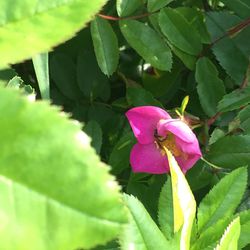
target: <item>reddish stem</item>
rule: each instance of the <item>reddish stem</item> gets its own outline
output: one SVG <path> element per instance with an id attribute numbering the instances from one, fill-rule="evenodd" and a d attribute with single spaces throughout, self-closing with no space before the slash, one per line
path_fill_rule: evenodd
<path id="1" fill-rule="evenodd" d="M 98 14 L 98 16 L 104 19 L 110 20 L 113 21 L 130 20 L 143 18 L 149 16 L 158 12 L 159 11 L 154 11 L 156 12 L 144 13 L 139 15 L 124 17 L 120 17 L 110 16 L 102 14 Z"/>
<path id="2" fill-rule="evenodd" d="M 212 117 L 208 120 L 207 121 L 207 125 L 210 126 L 211 126 L 222 113 L 220 112 L 217 113 Z"/>

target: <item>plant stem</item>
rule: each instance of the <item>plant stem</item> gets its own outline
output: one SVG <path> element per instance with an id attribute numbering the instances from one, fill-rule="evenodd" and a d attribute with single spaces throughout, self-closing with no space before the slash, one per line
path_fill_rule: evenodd
<path id="1" fill-rule="evenodd" d="M 214 164 L 206 160 L 205 158 L 201 157 L 202 162 L 203 161 L 211 167 L 217 170 L 222 170 L 225 168 L 222 168 L 218 166 L 217 166 Z"/>

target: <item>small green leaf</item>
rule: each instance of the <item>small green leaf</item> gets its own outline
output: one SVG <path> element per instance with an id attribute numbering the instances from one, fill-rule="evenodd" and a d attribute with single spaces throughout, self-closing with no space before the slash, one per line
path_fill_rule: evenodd
<path id="1" fill-rule="evenodd" d="M 118 43 L 116 35 L 108 21 L 102 18 L 98 17 L 96 17 L 91 23 L 91 35 L 93 40 L 94 48 L 97 59 L 98 64 L 101 69 L 103 73 L 109 76 L 113 74 L 116 69 L 118 64 L 119 54 Z"/>
<path id="2" fill-rule="evenodd" d="M 241 230 L 239 240 L 239 248 L 241 249 L 250 244 L 250 239 L 249 235 L 250 229 L 250 210 L 246 210 L 238 214 L 239 218 L 240 217 Z"/>
<path id="3" fill-rule="evenodd" d="M 102 143 L 102 130 L 99 124 L 95 121 L 89 121 L 84 128 L 84 130 L 86 133 L 86 134 L 90 136 L 92 140 L 91 139 L 91 144 L 94 149 L 96 150 L 97 154 L 99 154 L 101 149 Z"/>
<path id="4" fill-rule="evenodd" d="M 0 85 L 2 86 L 6 86 L 10 80 L 11 79 L 16 76 L 17 76 L 17 73 L 11 68 L 7 68 L 3 70 L 0 70 Z"/>
<path id="5" fill-rule="evenodd" d="M 0 15 L 0 37 L 2 38 L 0 42 L 0 51 L 1 57 L 0 64 L 0 68 L 4 68 L 11 63 L 16 63 L 42 52 L 46 52 L 52 49 L 56 45 L 70 38 L 86 24 L 101 8 L 105 4 L 105 0 L 82 1 L 76 0 L 59 0 L 55 1 L 47 0 L 40 1 L 32 0 L 26 1 L 18 0 L 13 3 L 12 1 L 0 1 L 0 7 L 2 15 Z M 62 27 L 64 28 L 59 28 L 58 24 Z"/>
<path id="6" fill-rule="evenodd" d="M 80 124 L 67 119 L 65 114 L 55 107 L 51 107 L 47 102 L 30 102 L 27 97 L 21 97 L 17 90 L 0 88 L 0 111 L 1 115 L 0 130 L 0 145 L 1 149 L 0 166 L 0 189 L 1 201 L 0 205 L 1 219 L 0 249 L 31 250 L 37 249 L 42 250 L 90 248 L 98 244 L 103 244 L 117 236 L 126 221 L 126 213 L 119 193 L 119 189 L 113 177 L 108 174 L 108 168 L 101 162 L 89 144 L 89 138 L 81 130 Z"/>
<path id="7" fill-rule="evenodd" d="M 148 4 L 147 7 L 149 12 L 154 12 L 164 7 L 169 4 L 169 3 L 173 1 L 174 0 L 148 0 Z"/>
<path id="8" fill-rule="evenodd" d="M 142 5 L 142 1 L 140 0 L 117 0 L 116 3 L 116 7 L 118 14 L 118 15 L 122 17 L 127 16 L 131 14 L 136 11 L 138 7 Z"/>
<path id="9" fill-rule="evenodd" d="M 233 214 L 236 208 L 239 204 L 245 191 L 247 182 L 247 170 L 244 166 L 244 168 L 239 168 L 235 170 L 222 179 L 203 199 L 200 204 L 198 210 L 198 232 L 201 233 L 210 227 L 212 227 L 218 221 L 222 218 L 230 218 Z"/>
<path id="10" fill-rule="evenodd" d="M 172 66 L 172 55 L 170 49 L 167 45 L 158 34 L 158 33 L 147 25 L 138 21 L 132 20 L 125 21 L 120 21 L 120 27 L 122 32 L 124 36 L 128 42 L 146 62 L 151 64 L 155 68 L 165 71 L 170 71 Z"/>
<path id="11" fill-rule="evenodd" d="M 218 72 L 214 64 L 207 58 L 203 57 L 204 58 L 200 58 L 197 62 L 196 69 L 195 78 L 198 84 L 197 86 L 197 90 L 202 107 L 205 112 L 208 116 L 212 116 L 216 114 L 217 110 L 217 105 L 218 103 L 222 98 L 225 93 L 225 88 L 223 83 L 222 80 L 220 80 L 218 76 Z"/>
<path id="12" fill-rule="evenodd" d="M 197 32 L 187 21 L 184 17 L 175 10 L 168 8 L 164 8 L 166 9 L 162 9 L 159 15 L 159 24 L 163 33 L 167 38 L 170 43 L 179 49 L 185 52 L 186 53 L 193 55 L 198 55 L 200 52 L 202 48 L 200 37 Z"/>
<path id="13" fill-rule="evenodd" d="M 151 105 L 156 106 L 163 107 L 161 103 L 154 98 L 151 93 L 142 88 L 129 87 L 128 89 L 127 87 L 127 92 L 126 97 L 129 104 L 135 106 L 140 106 Z"/>
<path id="14" fill-rule="evenodd" d="M 236 219 L 234 219 L 226 229 L 224 234 L 221 239 L 219 244 L 216 246 L 215 250 L 233 250 L 238 249 L 238 241 L 240 234 L 240 221 L 238 216 Z"/>
<path id="15" fill-rule="evenodd" d="M 219 102 L 218 107 L 218 111 L 220 112 L 224 112 L 231 111 L 237 109 L 238 109 L 243 106 L 250 103 L 250 87 L 245 87 L 247 88 L 239 89 L 238 89 L 224 96 L 222 100 Z"/>
<path id="16" fill-rule="evenodd" d="M 32 58 L 33 63 L 36 75 L 38 82 L 40 92 L 43 99 L 50 99 L 50 89 L 49 74 L 48 53 L 41 53 L 43 54 L 38 54 Z"/>
<path id="17" fill-rule="evenodd" d="M 159 199 L 158 212 L 158 217 L 160 228 L 163 233 L 168 240 L 171 240 L 174 234 L 174 215 L 173 206 L 172 189 L 171 178 L 168 178 L 167 182 L 166 182 L 162 188 Z"/>
<path id="18" fill-rule="evenodd" d="M 207 159 L 213 163 L 221 167 L 234 169 L 238 167 L 247 165 L 250 166 L 250 137 L 249 135 L 246 135 L 242 136 L 227 136 L 222 138 L 218 140 L 214 143 L 211 146 L 207 155 Z"/>
<path id="19" fill-rule="evenodd" d="M 184 113 L 188 104 L 189 100 L 189 96 L 186 96 L 183 100 L 181 106 L 180 110 L 181 108 L 181 114 L 184 115 Z"/>
<path id="20" fill-rule="evenodd" d="M 180 249 L 188 250 L 190 246 L 190 240 L 193 223 L 195 218 L 196 208 L 196 203 L 194 197 L 190 188 L 185 178 L 185 177 L 171 152 L 167 149 L 165 149 L 167 154 L 170 169 L 172 186 L 173 201 L 174 215 L 174 231 L 175 233 L 181 230 Z"/>
<path id="21" fill-rule="evenodd" d="M 240 121 L 240 126 L 244 131 L 246 133 L 250 133 L 250 105 L 247 106 L 238 113 L 238 116 L 237 116 Z"/>
<path id="22" fill-rule="evenodd" d="M 125 229 L 121 239 L 120 240 L 122 249 L 126 250 L 135 249 L 156 250 L 154 249 L 160 250 L 164 250 L 168 249 L 171 250 L 169 243 L 164 236 L 150 216 L 140 201 L 133 196 L 125 195 L 124 200 L 130 212 L 129 223 Z"/>

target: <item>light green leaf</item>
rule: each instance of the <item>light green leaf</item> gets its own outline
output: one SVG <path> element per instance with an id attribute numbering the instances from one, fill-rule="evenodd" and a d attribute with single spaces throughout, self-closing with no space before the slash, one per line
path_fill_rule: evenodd
<path id="1" fill-rule="evenodd" d="M 218 140 L 214 143 L 211 146 L 207 155 L 207 159 L 213 163 L 221 167 L 234 169 L 238 167 L 247 165 L 250 166 L 250 137 L 249 135 L 246 135 L 242 136 L 227 136 L 222 138 Z"/>
<path id="2" fill-rule="evenodd" d="M 119 54 L 118 43 L 116 35 L 108 21 L 99 17 L 96 17 L 91 23 L 91 35 L 93 40 L 94 48 L 98 64 L 103 73 L 109 76 L 113 74 L 116 69 L 118 64 Z"/>
<path id="3" fill-rule="evenodd" d="M 96 149 L 97 154 L 99 154 L 101 149 L 102 143 L 102 130 L 99 124 L 95 121 L 89 121 L 84 128 L 84 132 L 89 136 L 90 136 L 92 140 L 91 141 L 91 146 Z"/>
<path id="4" fill-rule="evenodd" d="M 142 1 L 140 0 L 116 0 L 116 6 L 118 14 L 118 15 L 122 17 L 127 16 L 131 14 L 136 11 L 138 7 L 142 5 Z"/>
<path id="5" fill-rule="evenodd" d="M 160 228 L 163 233 L 168 240 L 171 240 L 174 234 L 174 215 L 173 206 L 172 189 L 171 178 L 168 178 L 167 182 L 166 182 L 162 188 L 159 199 L 158 212 L 158 217 Z"/>
<path id="6" fill-rule="evenodd" d="M 57 249 L 66 250 L 80 248 L 90 248 L 98 244 L 103 244 L 117 236 L 126 221 L 126 214 L 119 193 L 119 189 L 113 177 L 108 174 L 108 168 L 101 162 L 89 144 L 89 138 L 80 130 L 80 125 L 67 119 L 65 115 L 57 108 L 49 106 L 46 102 L 31 103 L 27 97 L 21 97 L 18 92 L 11 89 L 0 89 L 0 110 L 1 114 L 0 129 L 0 144 L 1 148 L 0 167 L 0 214 L 1 220 L 0 249 L 17 250 L 53 250 Z"/>
<path id="7" fill-rule="evenodd" d="M 198 55 L 200 52 L 202 48 L 200 37 L 197 32 L 187 21 L 184 17 L 175 10 L 168 8 L 166 8 L 161 10 L 159 17 L 159 24 L 163 33 L 167 38 L 170 43 L 179 49 L 185 52 L 186 53 L 193 55 Z"/>
<path id="8" fill-rule="evenodd" d="M 49 71 L 49 67 L 48 62 L 49 58 L 48 57 L 48 53 L 41 53 L 43 54 L 38 54 L 32 58 L 33 63 L 36 75 L 38 82 L 39 88 L 41 95 L 42 99 L 50 99 L 50 92 Z"/>
<path id="9" fill-rule="evenodd" d="M 149 105 L 158 106 L 163 108 L 162 104 L 154 98 L 152 94 L 144 89 L 142 88 L 129 87 L 127 90 L 126 97 L 129 104 L 135 106 L 142 106 Z"/>
<path id="10" fill-rule="evenodd" d="M 245 191 L 247 182 L 247 170 L 244 166 L 243 168 L 239 168 L 235 170 L 222 179 L 203 199 L 200 204 L 198 210 L 198 232 L 201 233 L 213 225 L 222 218 L 230 218 L 233 214 L 236 208 L 239 204 Z"/>
<path id="11" fill-rule="evenodd" d="M 236 219 L 234 219 L 226 229 L 224 234 L 221 239 L 220 242 L 215 249 L 216 250 L 234 250 L 238 249 L 238 241 L 240 234 L 240 221 L 238 216 Z"/>
<path id="12" fill-rule="evenodd" d="M 108 163 L 112 168 L 112 173 L 116 175 L 118 174 L 125 169 L 129 167 L 129 157 L 131 150 L 133 146 L 136 142 L 135 138 L 133 134 L 134 133 L 128 133 L 121 137 L 114 147 L 110 155 L 110 157 Z"/>
<path id="13" fill-rule="evenodd" d="M 169 4 L 169 3 L 173 1 L 174 0 L 148 0 L 148 4 L 147 7 L 149 12 L 154 12 L 164 7 Z"/>
<path id="14" fill-rule="evenodd" d="M 221 112 L 231 111 L 239 108 L 249 103 L 250 103 L 250 86 L 242 89 L 238 89 L 224 96 L 222 100 L 219 102 L 218 107 L 218 111 Z"/>
<path id="15" fill-rule="evenodd" d="M 250 229 L 250 210 L 246 210 L 238 214 L 239 218 L 240 217 L 241 230 L 239 240 L 239 248 L 241 249 L 250 244 L 250 239 L 249 235 Z"/>
<path id="16" fill-rule="evenodd" d="M 172 55 L 170 49 L 167 45 L 158 34 L 158 33 L 147 25 L 138 21 L 132 20 L 125 21 L 120 21 L 120 27 L 122 32 L 124 36 L 128 42 L 146 62 L 151 64 L 155 68 L 165 71 L 170 71 L 172 66 Z"/>
<path id="17" fill-rule="evenodd" d="M 227 36 L 222 39 L 218 41 L 213 45 L 212 49 L 217 59 L 221 65 L 226 71 L 229 76 L 237 83 L 235 84 L 241 85 L 246 73 L 249 63 L 249 58 L 250 52 L 248 38 L 250 34 L 250 28 L 245 28 L 244 30 L 236 34 L 232 37 Z M 206 18 L 207 26 L 210 33 L 214 41 L 220 37 L 224 36 L 227 31 L 231 28 L 238 24 L 243 20 L 227 12 L 208 12 Z"/>
<path id="18" fill-rule="evenodd" d="M 180 249 L 184 250 L 188 250 L 190 246 L 190 240 L 193 223 L 195 218 L 196 208 L 196 203 L 194 197 L 190 188 L 185 178 L 185 177 L 172 154 L 169 150 L 165 149 L 167 154 L 170 169 L 172 186 L 173 201 L 174 215 L 174 231 L 175 233 L 181 230 Z"/>
<path id="19" fill-rule="evenodd" d="M 231 1 L 233 0 L 221 0 L 228 8 L 232 10 L 238 15 L 242 18 L 247 19 L 245 18 L 249 18 L 250 8 L 250 4 L 248 0 L 237 0 Z"/>
<path id="20" fill-rule="evenodd" d="M 205 113 L 209 116 L 214 116 L 217 111 L 217 105 L 218 103 L 222 98 L 225 93 L 225 88 L 223 83 L 222 80 L 220 80 L 218 76 L 218 72 L 214 64 L 207 58 L 203 57 L 203 58 L 198 59 L 196 67 L 195 78 L 198 84 L 197 86 L 197 90 L 199 97 L 201 105 Z"/>
<path id="21" fill-rule="evenodd" d="M 124 250 L 136 249 L 143 250 L 156 250 L 154 249 L 161 250 L 172 249 L 169 244 L 169 243 L 164 236 L 150 216 L 146 210 L 141 202 L 133 196 L 125 195 L 124 200 L 130 212 L 129 223 L 126 227 L 122 236 L 121 240 L 121 248 Z"/>
<path id="22" fill-rule="evenodd" d="M 1 1 L 0 4 L 1 13 L 0 18 L 0 37 L 2 38 L 0 42 L 0 53 L 1 57 L 0 64 L 0 68 L 4 68 L 9 64 L 19 62 L 27 58 L 29 58 L 41 52 L 46 52 L 52 49 L 56 45 L 70 38 L 88 22 L 101 8 L 105 4 L 105 0 L 82 1 L 76 0 L 59 0 L 55 1 L 47 0 L 40 1 L 34 0 L 30 0 L 24 1 L 18 0 L 13 3 L 13 1 Z"/>

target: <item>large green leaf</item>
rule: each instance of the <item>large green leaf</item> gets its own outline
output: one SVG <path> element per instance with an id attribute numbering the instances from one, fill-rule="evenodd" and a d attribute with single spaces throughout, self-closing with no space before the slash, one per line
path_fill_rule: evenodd
<path id="1" fill-rule="evenodd" d="M 167 239 L 170 241 L 174 234 L 174 215 L 173 206 L 172 189 L 171 178 L 168 178 L 167 182 L 166 182 L 162 188 L 159 199 L 158 212 L 158 217 L 159 223 L 161 230 Z"/>
<path id="2" fill-rule="evenodd" d="M 205 112 L 208 116 L 213 116 L 217 111 L 217 105 L 218 103 L 222 98 L 225 93 L 225 89 L 222 80 L 220 80 L 218 76 L 218 72 L 215 66 L 208 58 L 204 57 L 202 58 L 201 58 L 197 61 L 195 77 L 198 84 L 197 86 L 197 90 L 202 107 Z"/>
<path id="3" fill-rule="evenodd" d="M 169 243 L 164 236 L 150 216 L 147 211 L 139 200 L 132 196 L 126 195 L 125 194 L 124 199 L 126 204 L 130 212 L 130 217 L 128 226 L 125 228 L 124 233 L 121 240 L 121 246 L 123 250 L 137 249 L 144 250 L 165 250 L 167 249 L 172 250 Z"/>
<path id="4" fill-rule="evenodd" d="M 108 21 L 99 17 L 96 17 L 91 23 L 91 33 L 93 41 L 95 52 L 97 59 L 98 64 L 101 69 L 103 73 L 109 76 L 116 70 L 118 64 L 119 54 L 118 43 L 116 35 Z"/>
<path id="5" fill-rule="evenodd" d="M 179 49 L 184 51 L 186 53 L 193 55 L 198 55 L 200 52 L 202 48 L 201 40 L 200 37 L 197 32 L 187 21 L 182 15 L 175 10 L 168 8 L 166 8 L 161 10 L 159 17 L 159 24 L 163 33 L 167 38 L 170 42 L 173 45 Z"/>
<path id="6" fill-rule="evenodd" d="M 221 0 L 228 8 L 232 10 L 241 17 L 244 18 L 249 18 L 250 8 L 250 2 L 247 0 L 233 0 L 235 1 L 229 0 Z"/>
<path id="7" fill-rule="evenodd" d="M 232 37 L 226 36 L 222 39 L 218 41 L 214 44 L 212 48 L 215 55 L 217 59 L 221 65 L 226 71 L 231 78 L 239 85 L 241 84 L 245 76 L 249 62 L 250 49 L 249 48 L 248 38 L 250 34 L 250 28 L 246 28 L 246 29 L 236 34 Z M 233 27 L 238 24 L 243 20 L 235 16 L 230 13 L 224 12 L 208 12 L 206 19 L 208 29 L 213 39 L 216 40 L 226 34 L 227 30 Z"/>
<path id="8" fill-rule="evenodd" d="M 142 1 L 140 0 L 118 0 L 116 1 L 116 5 L 117 11 L 119 16 L 124 17 L 122 16 L 127 16 L 131 14 L 141 5 L 142 5 Z"/>
<path id="9" fill-rule="evenodd" d="M 6 89 L 0 89 L 0 110 L 1 114 L 0 129 L 0 143 L 1 147 L 0 160 L 0 215 L 1 219 L 0 240 L 0 249 L 17 250 L 32 250 L 36 249 L 43 250 L 87 248 L 109 241 L 117 235 L 126 221 L 124 207 L 121 202 L 121 198 L 118 187 L 113 177 L 108 174 L 108 169 L 99 159 L 90 146 L 88 137 L 81 131 L 78 123 L 67 120 L 65 115 L 56 108 L 49 106 L 46 102 L 31 103 L 27 97 L 21 97 L 17 91 Z"/>
<path id="10" fill-rule="evenodd" d="M 158 34 L 155 30 L 154 30 L 144 23 L 138 21 L 132 20 L 125 21 L 121 21 L 120 24 L 121 31 L 128 42 L 146 62 L 151 64 L 155 68 L 166 71 L 170 71 L 172 66 L 172 55 L 170 49 L 167 45 Z"/>
<path id="11" fill-rule="evenodd" d="M 246 165 L 250 166 L 250 136 L 246 135 L 244 136 L 227 136 L 220 139 L 211 145 L 209 152 L 207 156 L 208 160 L 217 165 L 221 167 L 227 168 L 231 168 L 231 169 Z"/>
<path id="12" fill-rule="evenodd" d="M 180 249 L 184 250 L 188 250 L 190 247 L 190 240 L 191 234 L 196 212 L 196 203 L 194 197 L 186 179 L 174 157 L 169 150 L 165 149 L 167 154 L 170 169 L 172 186 L 174 217 L 174 231 L 176 234 L 179 230 L 181 232 L 180 241 Z"/>
<path id="13" fill-rule="evenodd" d="M 148 0 L 148 4 L 147 7 L 149 12 L 153 12 L 158 10 L 164 7 L 168 4 L 174 0 Z"/>
<path id="14" fill-rule="evenodd" d="M 240 234 L 240 221 L 238 216 L 236 219 L 234 219 L 226 229 L 224 234 L 221 239 L 219 243 L 216 247 L 215 250 L 233 250 L 238 249 L 238 241 Z"/>
<path id="15" fill-rule="evenodd" d="M 105 0 L 84 1 L 80 0 L 45 0 L 41 1 L 33 0 L 22 1 L 22 0 L 11 1 L 3 0 L 0 4 L 1 13 L 0 18 L 0 37 L 2 38 L 0 42 L 0 53 L 1 57 L 0 64 L 0 68 L 6 67 L 8 64 L 18 62 L 35 55 L 41 52 L 45 52 L 52 49 L 52 47 L 70 38 L 88 22 L 100 9 L 105 3 Z"/>
<path id="16" fill-rule="evenodd" d="M 40 53 L 42 54 L 38 54 L 32 58 L 33 63 L 37 79 L 41 96 L 44 99 L 49 99 L 50 97 L 50 92 L 49 73 L 49 58 L 48 53 Z"/>
<path id="17" fill-rule="evenodd" d="M 250 103 L 250 87 L 245 87 L 247 88 L 239 89 L 238 89 L 224 96 L 223 99 L 219 102 L 218 107 L 218 111 L 222 112 L 231 111 L 239 108 L 249 103 Z"/>
<path id="18" fill-rule="evenodd" d="M 250 239 L 249 235 L 250 229 L 250 210 L 246 210 L 238 214 L 238 215 L 240 218 L 241 229 L 239 241 L 239 248 L 241 249 L 247 245 L 250 244 Z"/>
<path id="19" fill-rule="evenodd" d="M 201 233 L 213 225 L 222 218 L 230 218 L 233 214 L 236 208 L 239 204 L 245 191 L 246 186 L 247 182 L 247 168 L 238 168 L 229 174 L 225 177 L 215 186 L 213 188 L 203 199 L 200 204 L 198 210 L 198 232 Z"/>

